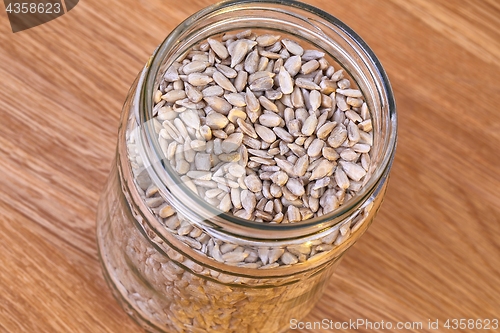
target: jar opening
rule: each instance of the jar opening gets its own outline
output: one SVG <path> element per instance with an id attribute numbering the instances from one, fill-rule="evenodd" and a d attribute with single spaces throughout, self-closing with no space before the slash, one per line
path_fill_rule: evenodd
<path id="1" fill-rule="evenodd" d="M 175 29 L 170 34 L 154 53 L 147 67 L 144 80 L 140 87 L 140 96 L 138 121 L 141 125 L 139 138 L 142 143 L 142 157 L 152 178 L 177 211 L 195 221 L 202 221 L 225 232 L 243 236 L 270 239 L 284 239 L 316 233 L 340 222 L 355 211 L 375 192 L 380 189 L 386 180 L 393 159 L 396 142 L 396 110 L 393 94 L 386 74 L 381 64 L 366 43 L 352 30 L 333 16 L 312 6 L 295 1 L 266 0 L 262 1 L 243 0 L 222 2 L 202 10 L 188 18 Z M 208 37 L 231 31 L 240 31 L 250 28 L 278 31 L 308 41 L 328 54 L 350 74 L 364 95 L 374 121 L 374 138 L 371 176 L 361 190 L 351 199 L 332 212 L 322 216 L 293 223 L 283 224 L 271 224 L 242 219 L 230 214 L 224 213 L 191 192 L 171 166 L 163 160 L 163 154 L 155 134 L 153 108 L 153 94 L 165 70 L 180 56 L 192 47 Z"/>

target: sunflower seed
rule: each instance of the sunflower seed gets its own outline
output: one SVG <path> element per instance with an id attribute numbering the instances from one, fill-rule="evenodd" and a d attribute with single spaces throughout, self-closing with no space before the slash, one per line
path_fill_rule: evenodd
<path id="1" fill-rule="evenodd" d="M 357 107 L 361 107 L 363 103 L 363 100 L 359 98 L 347 97 L 346 99 L 346 103 L 351 106 L 356 108 Z"/>
<path id="2" fill-rule="evenodd" d="M 348 177 L 355 181 L 360 181 L 366 174 L 366 170 L 361 166 L 357 164 L 349 162 L 343 161 L 339 161 L 339 163 L 342 167 Z"/>
<path id="3" fill-rule="evenodd" d="M 292 193 L 298 197 L 300 197 L 305 194 L 305 190 L 303 185 L 298 179 L 294 178 L 291 179 L 290 178 L 286 184 L 287 189 Z"/>
<path id="4" fill-rule="evenodd" d="M 175 171 L 176 169 L 177 173 L 181 174 L 181 175 L 186 173 L 189 171 L 190 165 L 186 160 L 182 159 L 176 162 L 176 166 Z"/>
<path id="5" fill-rule="evenodd" d="M 275 53 L 279 52 L 282 48 L 281 42 L 278 41 L 273 44 L 269 46 L 264 48 L 265 51 Z"/>
<path id="6" fill-rule="evenodd" d="M 347 176 L 341 167 L 337 167 L 334 173 L 334 177 L 337 184 L 341 189 L 347 189 L 349 186 L 350 185 L 349 180 Z"/>
<path id="7" fill-rule="evenodd" d="M 241 199 L 242 207 L 248 212 L 252 213 L 256 205 L 256 198 L 254 193 L 248 190 L 245 190 L 241 191 Z"/>
<path id="8" fill-rule="evenodd" d="M 290 143 L 294 141 L 293 136 L 284 129 L 280 127 L 274 127 L 273 130 L 277 137 L 284 141 L 285 142 Z M 280 146 L 280 151 L 283 155 L 285 153 L 281 152 L 281 148 Z"/>
<path id="9" fill-rule="evenodd" d="M 355 98 L 359 98 L 363 97 L 361 91 L 357 89 L 336 89 L 336 92 L 342 95 L 349 97 Z"/>
<path id="10" fill-rule="evenodd" d="M 229 122 L 228 118 L 222 114 L 221 114 L 217 112 L 212 112 L 206 116 L 206 125 L 210 127 L 212 129 L 221 129 L 225 127 Z"/>
<path id="11" fill-rule="evenodd" d="M 216 197 L 223 192 L 222 190 L 218 188 L 214 188 L 206 191 L 205 194 L 206 197 L 211 199 Z"/>
<path id="12" fill-rule="evenodd" d="M 347 110 L 345 113 L 346 118 L 351 120 L 352 121 L 356 123 L 359 123 L 363 121 L 363 120 L 359 114 L 353 110 L 349 109 L 351 110 Z"/>
<path id="13" fill-rule="evenodd" d="M 327 176 L 327 177 L 322 178 L 315 181 L 312 187 L 312 190 L 318 190 L 324 187 L 327 187 L 330 183 L 332 178 Z"/>
<path id="14" fill-rule="evenodd" d="M 292 222 L 297 222 L 301 220 L 300 212 L 299 208 L 296 207 L 292 205 L 289 205 L 287 209 L 287 216 L 289 221 Z"/>
<path id="15" fill-rule="evenodd" d="M 196 129 L 200 128 L 200 119 L 198 113 L 193 110 L 186 110 L 186 111 L 179 114 L 179 118 L 183 121 L 185 125 L 191 128 Z"/>
<path id="16" fill-rule="evenodd" d="M 303 135 L 308 136 L 312 135 L 314 132 L 316 128 L 318 121 L 318 120 L 315 114 L 314 113 L 308 117 L 303 124 L 301 131 Z"/>
<path id="17" fill-rule="evenodd" d="M 306 154 L 306 149 L 303 147 L 297 144 L 293 143 L 294 144 L 288 144 L 288 146 L 293 153 L 298 157 L 300 157 Z"/>
<path id="18" fill-rule="evenodd" d="M 359 130 L 357 126 L 354 122 L 350 121 L 349 122 L 347 128 L 348 137 L 351 142 L 358 142 L 360 139 L 360 134 Z"/>
<path id="19" fill-rule="evenodd" d="M 271 181 L 272 179 L 273 183 L 279 186 L 284 186 L 287 182 L 289 178 L 287 173 L 282 171 L 278 171 L 271 176 Z"/>
<path id="20" fill-rule="evenodd" d="M 364 120 L 370 119 L 370 115 L 368 107 L 366 103 L 362 103 L 364 104 L 361 107 L 361 113 L 360 111 L 361 116 L 363 119 Z"/>
<path id="21" fill-rule="evenodd" d="M 336 125 L 336 122 L 327 122 L 318 129 L 316 134 L 318 138 L 323 140 L 326 139 Z"/>
<path id="22" fill-rule="evenodd" d="M 224 94 L 224 90 L 222 87 L 215 85 L 211 86 L 210 86 L 202 90 L 201 92 L 204 98 L 205 97 L 221 96 Z"/>
<path id="23" fill-rule="evenodd" d="M 371 146 L 367 144 L 363 144 L 357 143 L 359 144 L 355 144 L 352 148 L 355 152 L 360 153 L 367 153 L 371 150 Z"/>
<path id="24" fill-rule="evenodd" d="M 331 174 L 332 173 L 335 166 L 334 164 L 327 160 L 321 160 L 318 164 L 312 171 L 312 173 L 309 179 L 310 180 L 314 180 L 319 179 Z"/>
<path id="25" fill-rule="evenodd" d="M 235 93 L 237 92 L 235 87 L 234 86 L 228 78 L 218 71 L 215 71 L 213 75 L 213 79 L 217 85 L 218 85 L 224 89 Z"/>
<path id="26" fill-rule="evenodd" d="M 284 265 L 292 265 L 297 263 L 298 262 L 298 258 L 292 254 L 288 252 L 284 252 L 282 256 L 281 257 L 281 261 L 282 261 Z"/>
<path id="27" fill-rule="evenodd" d="M 295 81 L 296 86 L 300 88 L 303 88 L 309 90 L 319 90 L 321 89 L 320 86 L 315 83 L 314 82 L 304 78 L 297 78 Z"/>
<path id="28" fill-rule="evenodd" d="M 195 165 L 197 170 L 204 171 L 209 171 L 211 167 L 212 163 L 212 158 L 211 154 L 199 153 L 198 152 L 195 156 Z"/>
<path id="29" fill-rule="evenodd" d="M 228 262 L 233 262 L 233 263 L 245 261 L 243 260 L 247 257 L 248 257 L 249 254 L 244 252 L 236 252 L 232 251 L 234 252 L 229 252 L 222 255 L 222 259 L 227 263 Z"/>
<path id="30" fill-rule="evenodd" d="M 222 43 L 215 39 L 208 38 L 207 40 L 211 48 L 219 58 L 224 59 L 226 59 L 229 55 L 229 54 L 226 48 Z"/>
<path id="31" fill-rule="evenodd" d="M 248 136 L 244 136 L 243 141 L 243 142 L 247 147 L 255 149 L 260 149 L 261 145 L 261 141 L 252 137 Z"/>
<path id="32" fill-rule="evenodd" d="M 342 150 L 342 152 L 340 152 L 340 156 L 343 160 L 351 162 L 355 162 L 359 156 L 353 149 L 349 148 Z"/>
<path id="33" fill-rule="evenodd" d="M 337 246 L 342 244 L 348 237 L 349 239 L 350 233 L 350 228 L 349 230 L 345 235 L 339 234 L 335 241 L 334 241 L 333 245 Z"/>
<path id="34" fill-rule="evenodd" d="M 267 68 L 269 64 L 269 59 L 265 57 L 261 57 L 259 60 L 259 64 L 257 70 L 258 71 L 266 71 Z"/>
<path id="35" fill-rule="evenodd" d="M 304 50 L 300 45 L 293 41 L 288 39 L 284 39 L 281 41 L 288 51 L 292 54 L 300 56 L 304 53 Z"/>
<path id="36" fill-rule="evenodd" d="M 258 45 L 258 46 L 265 47 L 270 46 L 278 42 L 281 37 L 278 35 L 265 34 L 257 37 L 256 41 Z"/>
<path id="37" fill-rule="evenodd" d="M 229 212 L 230 208 L 231 210 L 232 204 L 230 194 L 226 194 L 222 199 L 220 203 L 218 208 L 222 211 L 225 212 Z"/>
<path id="38" fill-rule="evenodd" d="M 309 95 L 309 102 L 311 109 L 311 110 L 315 111 L 318 110 L 321 105 L 322 101 L 322 97 L 320 92 L 316 90 L 312 90 Z"/>
<path id="39" fill-rule="evenodd" d="M 257 79 L 250 84 L 250 90 L 255 91 L 265 91 L 273 88 L 274 82 L 272 78 L 268 76 L 265 77 L 262 77 L 258 79 Z"/>
<path id="40" fill-rule="evenodd" d="M 322 80 L 320 83 L 320 92 L 326 95 L 329 95 L 335 92 L 337 86 L 335 81 L 333 80 Z"/>
<path id="41" fill-rule="evenodd" d="M 292 93 L 294 88 L 294 84 L 289 72 L 284 68 L 286 67 L 281 67 L 279 71 L 278 78 L 281 90 L 284 94 L 290 94 Z"/>
<path id="42" fill-rule="evenodd" d="M 212 173 L 207 171 L 189 171 L 187 174 L 188 177 L 201 180 L 210 180 L 212 176 Z"/>
<path id="43" fill-rule="evenodd" d="M 295 175 L 294 171 L 293 170 L 293 164 L 290 162 L 289 161 L 277 158 L 275 158 L 276 164 L 285 172 L 290 176 L 294 177 Z M 274 181 L 272 178 L 271 179 Z"/>
<path id="44" fill-rule="evenodd" d="M 223 162 L 238 162 L 241 158 L 241 157 L 240 153 L 236 152 L 234 153 L 227 153 L 229 154 L 224 153 L 217 156 L 218 159 Z"/>
<path id="45" fill-rule="evenodd" d="M 360 139 L 358 142 L 359 143 L 367 144 L 371 146 L 373 145 L 373 138 L 371 132 L 368 133 L 363 131 L 359 131 Z"/>
<path id="46" fill-rule="evenodd" d="M 182 67 L 182 70 L 186 75 L 197 72 L 202 72 L 208 67 L 209 63 L 204 61 L 191 61 Z"/>
<path id="47" fill-rule="evenodd" d="M 300 157 L 299 158 L 295 163 L 294 168 L 294 173 L 299 177 L 301 177 L 305 175 L 307 171 L 307 169 L 309 165 L 309 157 L 308 155 L 304 155 Z"/>
<path id="48" fill-rule="evenodd" d="M 257 124 L 256 123 L 254 127 L 257 134 L 263 141 L 270 143 L 274 142 L 276 140 L 276 136 L 274 132 L 270 129 L 267 127 Z"/>
<path id="49" fill-rule="evenodd" d="M 337 83 L 338 87 L 342 89 L 346 89 L 350 87 L 350 81 L 347 79 L 346 78 L 339 80 Z"/>
<path id="50" fill-rule="evenodd" d="M 238 74 L 238 72 L 232 68 L 221 64 L 216 64 L 215 66 L 218 70 L 221 73 L 226 77 L 230 79 L 232 78 L 236 78 Z"/>
<path id="51" fill-rule="evenodd" d="M 300 72 L 303 74 L 309 74 L 313 72 L 319 68 L 319 62 L 316 60 L 310 60 L 302 65 L 301 68 Z"/>
<path id="52" fill-rule="evenodd" d="M 370 132 L 372 129 L 372 124 L 371 119 L 368 119 L 363 121 L 358 124 L 358 128 L 365 132 Z"/>
<path id="53" fill-rule="evenodd" d="M 249 50 L 249 43 L 248 43 L 244 40 L 238 40 L 231 44 L 235 44 L 233 48 L 232 47 L 233 52 L 229 52 L 231 55 L 231 67 L 234 67 L 233 68 L 238 64 L 245 58 L 247 53 Z"/>
<path id="54" fill-rule="evenodd" d="M 364 169 L 368 172 L 370 165 L 371 160 L 369 155 L 365 153 L 364 152 L 361 156 L 361 164 Z"/>
<path id="55" fill-rule="evenodd" d="M 322 149 L 324 148 L 325 144 L 326 143 L 322 140 L 317 138 L 312 141 L 307 150 L 307 154 L 311 157 L 314 158 L 320 156 L 322 153 Z"/>
<path id="56" fill-rule="evenodd" d="M 254 50 L 247 55 L 245 60 L 244 67 L 245 71 L 251 74 L 255 73 L 258 69 L 259 59 L 259 55 L 257 50 Z"/>
<path id="57" fill-rule="evenodd" d="M 332 81 L 336 81 L 335 82 L 340 80 L 343 79 L 344 75 L 343 77 L 343 69 L 339 69 L 339 70 L 333 73 L 331 77 L 330 77 Z"/>
<path id="58" fill-rule="evenodd" d="M 171 90 L 161 97 L 161 98 L 167 102 L 172 103 L 176 102 L 178 100 L 182 99 L 186 97 L 186 92 L 183 90 Z"/>
<path id="59" fill-rule="evenodd" d="M 327 141 L 330 146 L 334 148 L 338 148 L 347 138 L 347 131 L 343 125 L 342 125 L 335 127 L 332 131 Z"/>
<path id="60" fill-rule="evenodd" d="M 268 59 L 272 59 L 275 60 L 280 58 L 281 57 L 280 54 L 263 50 L 259 50 L 259 55 Z M 266 66 L 266 70 L 271 70 L 270 65 L 274 66 L 275 65 L 270 62 L 269 61 L 267 68 Z"/>
<path id="61" fill-rule="evenodd" d="M 248 75 L 248 74 L 246 71 L 240 70 L 237 75 L 234 81 L 234 86 L 238 92 L 242 92 L 245 88 L 247 83 Z"/>
<path id="62" fill-rule="evenodd" d="M 233 110 L 232 108 L 227 116 L 228 120 L 232 123 L 237 123 L 238 119 L 240 119 L 243 121 L 247 118 L 247 114 L 245 112 L 240 109 L 234 108 Z"/>
<path id="63" fill-rule="evenodd" d="M 232 93 L 224 95 L 224 98 L 231 104 L 236 107 L 245 107 L 246 105 L 245 97 L 242 94 L 238 93 Z"/>
<path id="64" fill-rule="evenodd" d="M 325 53 L 317 50 L 305 50 L 302 56 L 302 58 L 304 61 L 308 61 L 316 59 L 320 59 L 324 57 L 325 55 Z"/>
<path id="65" fill-rule="evenodd" d="M 264 113 L 266 114 L 262 114 L 259 118 L 259 123 L 264 126 L 269 127 L 276 127 L 280 125 L 283 120 L 280 116 L 274 113 Z"/>
<path id="66" fill-rule="evenodd" d="M 241 146 L 243 138 L 243 133 L 234 133 L 230 135 L 229 135 L 227 139 L 225 139 L 222 143 L 222 151 L 226 153 L 229 153 L 235 151 Z"/>
<path id="67" fill-rule="evenodd" d="M 276 105 L 264 96 L 260 96 L 262 97 L 259 97 L 259 101 L 263 108 L 277 113 L 279 112 L 279 110 Z"/>
<path id="68" fill-rule="evenodd" d="M 301 68 L 301 57 L 299 56 L 292 56 L 285 61 L 284 66 L 284 67 L 291 77 L 293 77 L 298 74 Z"/>
<path id="69" fill-rule="evenodd" d="M 205 74 L 197 73 L 192 73 L 188 75 L 188 81 L 191 85 L 196 86 L 204 86 L 208 84 L 214 80 L 209 76 Z"/>
<path id="70" fill-rule="evenodd" d="M 300 89 L 298 86 L 296 86 L 293 91 L 291 95 L 291 100 L 293 107 L 298 108 L 300 108 L 304 106 L 304 98 Z"/>
<path id="71" fill-rule="evenodd" d="M 258 177 L 255 175 L 250 175 L 244 178 L 246 179 L 244 180 L 245 184 L 249 190 L 255 193 L 256 192 L 258 192 L 262 190 L 262 182 L 259 177 Z"/>

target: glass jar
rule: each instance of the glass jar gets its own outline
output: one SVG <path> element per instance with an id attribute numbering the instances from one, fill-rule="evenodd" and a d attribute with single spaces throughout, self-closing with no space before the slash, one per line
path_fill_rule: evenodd
<path id="1" fill-rule="evenodd" d="M 126 311 L 145 329 L 152 332 L 280 332 L 288 330 L 291 320 L 302 318 L 315 306 L 336 266 L 347 249 L 361 236 L 371 223 L 383 200 L 396 143 L 396 111 L 391 88 L 383 68 L 373 53 L 357 34 L 336 18 L 316 8 L 299 2 L 274 0 L 257 1 L 244 0 L 218 3 L 195 14 L 178 26 L 156 50 L 130 89 L 122 111 L 116 156 L 110 175 L 99 203 L 97 219 L 97 235 L 100 257 L 106 279 L 116 298 Z M 185 52 L 211 36 L 246 29 L 273 31 L 309 43 L 322 50 L 343 67 L 364 94 L 373 122 L 373 142 L 369 175 L 361 189 L 333 212 L 296 223 L 278 224 L 245 220 L 223 212 L 208 204 L 192 192 L 183 178 L 178 176 L 164 160 L 159 141 L 154 134 L 161 125 L 154 117 L 159 110 L 153 106 L 154 94 L 166 69 Z"/>

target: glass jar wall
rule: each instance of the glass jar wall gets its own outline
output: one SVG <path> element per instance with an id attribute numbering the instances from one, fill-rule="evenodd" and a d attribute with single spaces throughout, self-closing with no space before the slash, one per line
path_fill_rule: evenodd
<path id="1" fill-rule="evenodd" d="M 286 332 L 291 319 L 300 319 L 312 309 L 345 251 L 360 237 L 372 221 L 383 199 L 396 141 L 395 106 L 389 84 L 382 67 L 367 45 L 351 30 L 332 16 L 302 3 L 277 1 L 237 1 L 220 3 L 194 15 L 177 27 L 158 48 L 131 88 L 123 109 L 116 158 L 99 204 L 97 221 L 99 250 L 106 278 L 116 298 L 128 313 L 147 330 L 155 332 Z M 153 96 L 167 68 L 183 54 L 209 37 L 253 28 L 265 32 L 272 31 L 322 50 L 347 72 L 362 92 L 370 111 L 373 124 L 373 143 L 369 176 L 358 193 L 333 212 L 300 222 L 283 224 L 255 222 L 241 219 L 213 208 L 191 192 L 188 185 L 166 163 L 155 132 L 161 124 L 156 117 Z"/>

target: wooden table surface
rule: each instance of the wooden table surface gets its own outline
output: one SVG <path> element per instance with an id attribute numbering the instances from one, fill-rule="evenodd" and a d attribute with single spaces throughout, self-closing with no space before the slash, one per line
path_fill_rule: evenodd
<path id="1" fill-rule="evenodd" d="M 395 93 L 399 116 L 399 140 L 387 196 L 375 223 L 346 256 L 321 301 L 305 321 L 331 320 L 335 322 L 363 319 L 373 322 L 422 322 L 423 328 L 402 330 L 444 332 L 445 319 L 500 319 L 500 2 L 496 0 L 457 1 L 441 0 L 308 0 L 313 4 L 335 15 L 359 33 L 376 53 L 387 71 Z M 124 333 L 141 331 L 115 302 L 102 277 L 95 239 L 95 212 L 99 194 L 109 171 L 115 147 L 121 105 L 134 78 L 155 48 L 173 28 L 189 15 L 214 2 L 209 0 L 113 0 L 109 1 L 85 0 L 65 15 L 46 24 L 15 34 L 11 32 L 6 12 L 0 11 L 0 332 L 56 333 L 61 332 L 101 332 Z M 332 332 L 336 329 L 302 329 L 289 332 Z M 439 321 L 439 330 L 428 330 L 428 320 Z M 359 327 L 358 332 L 376 332 L 368 327 Z"/>

